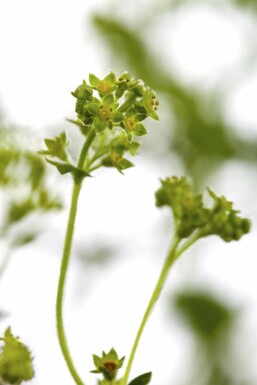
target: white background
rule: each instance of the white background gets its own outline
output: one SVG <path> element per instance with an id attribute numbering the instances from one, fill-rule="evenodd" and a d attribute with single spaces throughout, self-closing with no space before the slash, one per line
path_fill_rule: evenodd
<path id="1" fill-rule="evenodd" d="M 124 178 L 113 171 L 101 172 L 98 177 L 85 184 L 81 198 L 74 243 L 81 241 L 92 246 L 107 240 L 111 246 L 118 245 L 120 254 L 107 269 L 82 268 L 75 253 L 68 279 L 65 302 L 65 323 L 69 345 L 77 368 L 86 384 L 95 383 L 94 375 L 88 372 L 93 369 L 91 353 L 98 354 L 114 346 L 120 355 L 128 355 L 142 313 L 159 271 L 170 240 L 168 229 L 165 238 L 155 235 L 163 231 L 163 216 L 169 221 L 168 213 L 156 209 L 154 205 L 154 192 L 158 187 L 158 177 L 165 176 L 154 161 L 140 157 L 136 160 L 139 167 L 129 170 Z M 150 0 L 125 2 L 119 1 L 1 0 L 0 6 L 0 101 L 7 121 L 30 128 L 41 139 L 46 128 L 67 127 L 64 117 L 74 117 L 74 100 L 70 94 L 90 71 L 102 78 L 110 69 L 104 54 L 105 50 L 90 25 L 90 16 L 95 10 L 117 14 L 131 25 L 147 15 L 156 4 Z M 172 60 L 178 75 L 187 81 L 209 87 L 222 77 L 234 83 L 226 107 L 226 116 L 244 136 L 256 134 L 257 115 L 256 111 L 257 89 L 256 69 L 250 66 L 246 76 L 239 83 L 232 69 L 241 61 L 246 61 L 254 43 L 256 47 L 254 19 L 251 15 L 240 13 L 199 6 L 178 12 L 175 17 L 167 16 L 152 28 L 148 42 L 162 60 Z M 49 229 L 36 244 L 15 253 L 0 284 L 0 306 L 9 313 L 9 317 L 1 321 L 1 333 L 11 323 L 14 334 L 18 334 L 31 348 L 35 357 L 36 378 L 30 383 L 40 385 L 73 384 L 62 358 L 56 336 L 54 310 L 61 251 L 71 187 L 69 178 L 63 177 L 60 189 L 67 191 L 65 211 L 48 219 Z M 257 351 L 256 330 L 257 326 L 256 263 L 256 234 L 255 229 L 238 243 L 227 244 L 211 239 L 203 242 L 178 262 L 166 286 L 174 289 L 183 284 L 205 284 L 233 303 L 244 308 L 245 316 L 237 348 L 250 351 L 253 358 Z M 154 373 L 153 384 L 166 384 L 172 377 L 174 385 L 184 369 L 180 366 L 185 354 L 183 341 L 186 337 L 175 320 L 170 320 L 165 305 L 166 289 L 146 329 L 133 366 L 132 376 L 150 370 Z M 256 177 L 255 169 L 247 172 L 243 165 L 229 164 L 218 173 L 216 183 L 224 194 L 228 193 L 246 215 L 256 219 L 256 196 L 249 191 L 249 180 Z M 256 369 L 250 361 L 249 368 L 256 377 Z"/>

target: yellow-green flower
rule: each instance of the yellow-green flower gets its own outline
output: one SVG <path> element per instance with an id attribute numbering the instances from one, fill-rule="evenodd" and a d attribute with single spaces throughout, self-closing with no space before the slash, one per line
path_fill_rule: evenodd
<path id="1" fill-rule="evenodd" d="M 100 94 L 106 94 L 114 89 L 116 82 L 116 77 L 114 73 L 112 72 L 109 73 L 104 79 L 100 80 L 99 78 L 92 74 L 89 74 L 89 81 L 92 88 L 97 90 Z"/>
<path id="2" fill-rule="evenodd" d="M 136 108 L 130 108 L 125 115 L 125 119 L 122 121 L 122 125 L 124 128 L 127 134 L 130 141 L 132 140 L 132 136 L 142 136 L 146 134 L 147 134 L 147 130 L 141 122 L 144 118 L 145 120 L 146 115 L 138 114 L 137 113 L 135 109 Z"/>

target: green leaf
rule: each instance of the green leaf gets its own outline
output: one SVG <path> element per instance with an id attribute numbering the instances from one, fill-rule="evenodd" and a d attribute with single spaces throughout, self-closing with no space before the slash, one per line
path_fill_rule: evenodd
<path id="1" fill-rule="evenodd" d="M 116 82 L 116 77 L 114 72 L 109 72 L 111 73 L 107 75 L 103 80 L 112 85 L 114 85 Z"/>
<path id="2" fill-rule="evenodd" d="M 138 142 L 133 141 L 133 142 L 130 143 L 129 148 L 129 152 L 132 154 L 130 155 L 135 155 L 139 148 L 140 148 L 141 144 Z"/>
<path id="3" fill-rule="evenodd" d="M 94 364 L 96 367 L 97 368 L 101 366 L 102 364 L 102 358 L 101 358 L 98 356 L 94 354 L 93 356 L 93 360 Z"/>
<path id="4" fill-rule="evenodd" d="M 51 157 L 56 157 L 63 161 L 66 161 L 68 157 L 67 154 L 66 150 L 69 144 L 66 137 L 66 133 L 65 132 L 61 132 L 60 134 L 52 139 L 47 138 L 44 140 L 47 148 L 49 149 L 47 150 L 43 150 L 39 151 L 39 154 L 48 155 L 53 156 Z"/>
<path id="5" fill-rule="evenodd" d="M 77 88 L 74 92 L 71 92 L 72 95 L 79 100 L 86 101 L 90 100 L 92 97 L 92 93 L 93 93 L 92 89 L 88 86 L 84 80 L 83 79 L 83 83 L 79 86 Z"/>
<path id="6" fill-rule="evenodd" d="M 77 119 L 78 120 L 68 119 L 68 118 L 65 120 L 73 124 L 74 124 L 79 127 L 80 130 L 83 135 L 87 135 L 89 131 L 90 127 L 89 126 L 84 124 L 81 120 Z"/>
<path id="7" fill-rule="evenodd" d="M 106 94 L 102 99 L 102 103 L 107 106 L 110 106 L 114 104 L 114 98 L 113 94 Z"/>
<path id="8" fill-rule="evenodd" d="M 137 377 L 131 381 L 128 385 L 146 385 L 150 382 L 152 373 L 150 372 L 146 372 L 148 373 L 145 373 Z"/>
<path id="9" fill-rule="evenodd" d="M 55 166 L 60 173 L 61 175 L 69 173 L 71 173 L 75 176 L 78 177 L 82 177 L 91 176 L 83 170 L 79 169 L 76 167 L 68 163 L 63 163 L 56 161 L 51 160 L 47 158 L 47 162 Z"/>
<path id="10" fill-rule="evenodd" d="M 0 349 L 0 379 L 9 384 L 19 384 L 23 381 L 28 381 L 34 377 L 34 371 L 32 365 L 32 359 L 31 354 L 27 346 L 23 344 L 20 340 L 12 335 L 10 327 L 6 329 L 4 337 L 0 339 L 4 342 L 4 346 Z"/>
<path id="11" fill-rule="evenodd" d="M 147 131 L 143 124 L 137 124 L 136 128 L 132 131 L 132 134 L 136 136 L 142 136 L 147 134 Z"/>
<path id="12" fill-rule="evenodd" d="M 96 134 L 99 134 L 103 132 L 108 126 L 108 125 L 107 121 L 102 120 L 98 118 L 95 118 L 94 122 L 94 126 Z"/>
<path id="13" fill-rule="evenodd" d="M 95 88 L 97 87 L 100 82 L 100 79 L 93 74 L 90 73 L 89 76 L 89 81 L 91 86 Z"/>
<path id="14" fill-rule="evenodd" d="M 124 170 L 130 168 L 130 167 L 134 167 L 134 164 L 132 162 L 125 158 L 123 158 L 118 162 L 116 167 L 120 170 Z"/>
<path id="15" fill-rule="evenodd" d="M 191 328 L 192 332 L 204 340 L 214 342 L 224 338 L 224 329 L 230 326 L 236 313 L 222 301 L 206 291 L 196 291 L 192 290 L 178 292 L 174 299 L 174 304 L 176 309 L 176 313 L 179 313 Z"/>
<path id="16" fill-rule="evenodd" d="M 146 119 L 147 118 L 147 114 L 137 114 L 136 117 L 137 121 L 140 122 Z"/>
<path id="17" fill-rule="evenodd" d="M 94 116 L 98 113 L 99 109 L 99 104 L 95 103 L 88 103 L 84 108 L 84 110 L 88 112 L 90 114 Z"/>
<path id="18" fill-rule="evenodd" d="M 114 111 L 112 114 L 112 120 L 114 123 L 118 123 L 124 120 L 124 115 L 121 113 L 117 111 Z"/>

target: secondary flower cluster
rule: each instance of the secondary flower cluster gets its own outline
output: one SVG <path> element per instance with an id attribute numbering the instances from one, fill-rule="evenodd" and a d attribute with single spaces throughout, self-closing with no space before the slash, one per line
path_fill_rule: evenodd
<path id="1" fill-rule="evenodd" d="M 204 207 L 202 194 L 194 194 L 191 186 L 186 177 L 173 177 L 161 181 L 162 186 L 156 193 L 156 204 L 158 207 L 165 206 L 169 206 L 173 212 L 177 235 L 181 238 L 188 238 L 194 231 L 198 230 L 201 237 L 213 234 L 220 236 L 224 241 L 228 242 L 234 240 L 239 240 L 242 236 L 250 231 L 250 222 L 247 218 L 242 218 L 238 215 L 238 211 L 234 210 L 232 202 L 227 201 L 225 197 L 220 197 L 208 188 L 209 195 L 214 200 L 212 208 Z"/>
<path id="2" fill-rule="evenodd" d="M 23 381 L 30 380 L 34 375 L 32 364 L 32 359 L 31 354 L 28 348 L 16 338 L 12 334 L 10 328 L 7 328 L 3 338 L 0 338 L 0 341 L 3 341 L 3 347 L 0 348 L 0 383 L 4 382 L 10 384 L 19 384 Z"/>

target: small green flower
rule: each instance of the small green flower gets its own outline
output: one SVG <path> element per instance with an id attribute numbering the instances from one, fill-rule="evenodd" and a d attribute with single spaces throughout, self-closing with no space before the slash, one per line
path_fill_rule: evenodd
<path id="1" fill-rule="evenodd" d="M 250 221 L 246 218 L 242 218 L 238 215 L 238 211 L 233 209 L 233 204 L 224 197 L 219 197 L 212 191 L 208 189 L 210 196 L 214 199 L 214 204 L 212 208 L 206 208 L 203 204 L 203 199 L 201 194 L 194 194 L 188 180 L 184 177 L 179 178 L 174 176 L 161 181 L 162 187 L 156 193 L 156 205 L 159 207 L 167 205 L 172 209 L 174 217 L 177 235 L 181 238 L 189 237 L 194 231 L 198 230 L 200 237 L 214 234 L 220 236 L 223 240 L 227 242 L 240 239 L 242 236 L 250 231 Z"/>
<path id="2" fill-rule="evenodd" d="M 117 111 L 118 104 L 115 103 L 113 94 L 107 94 L 102 98 L 101 102 L 95 103 L 89 103 L 87 107 L 87 112 L 93 115 L 94 119 L 93 123 L 95 128 L 96 133 L 101 133 L 107 128 L 113 128 L 113 123 L 117 123 L 121 122 L 124 118 L 124 116 L 121 112 Z"/>
<path id="3" fill-rule="evenodd" d="M 139 123 L 142 122 L 140 121 L 146 118 L 146 115 L 141 114 L 137 114 L 135 108 L 130 108 L 125 115 L 125 119 L 123 120 L 122 125 L 124 128 L 127 134 L 130 141 L 132 140 L 132 136 L 142 136 L 147 134 L 147 131 L 143 124 Z"/>
<path id="4" fill-rule="evenodd" d="M 156 203 L 157 207 L 161 207 L 165 205 L 171 207 L 174 217 L 177 234 L 182 238 L 188 237 L 195 230 L 203 226 L 207 223 L 207 210 L 203 206 L 202 195 L 198 194 L 194 194 L 188 180 L 184 177 L 179 178 L 174 176 L 161 181 L 162 186 L 156 193 Z"/>
<path id="5" fill-rule="evenodd" d="M 147 88 L 144 93 L 143 97 L 142 104 L 145 108 L 147 112 L 147 113 L 152 119 L 159 120 L 159 118 L 156 112 L 158 105 L 159 107 L 159 102 L 160 101 L 156 100 L 156 96 L 154 92 L 149 88 Z"/>
<path id="6" fill-rule="evenodd" d="M 77 89 L 73 92 L 71 92 L 72 95 L 79 100 L 85 101 L 89 101 L 93 99 L 92 98 L 93 91 L 90 86 L 89 87 L 84 79 L 83 82 L 79 87 L 78 85 Z"/>
<path id="7" fill-rule="evenodd" d="M 109 73 L 104 79 L 100 80 L 99 78 L 92 74 L 89 74 L 89 81 L 92 88 L 97 90 L 102 96 L 102 94 L 104 95 L 114 90 L 116 82 L 116 77 L 114 73 L 112 72 Z"/>
<path id="8" fill-rule="evenodd" d="M 214 202 L 214 207 L 210 210 L 209 221 L 210 225 L 206 232 L 206 235 L 215 234 L 221 237 L 224 241 L 229 242 L 233 240 L 239 240 L 242 236 L 250 231 L 250 220 L 246 218 L 242 218 L 238 215 L 239 211 L 233 209 L 233 203 L 229 201 L 223 196 L 218 196 L 208 187 L 208 191 Z"/>
<path id="9" fill-rule="evenodd" d="M 105 379 L 109 381 L 113 381 L 115 378 L 117 374 L 118 369 L 120 369 L 124 361 L 125 357 L 123 357 L 119 359 L 117 354 L 113 347 L 107 354 L 103 351 L 102 356 L 102 357 L 96 356 L 98 355 L 93 355 L 93 361 L 95 365 L 96 369 L 90 372 L 95 373 L 102 373 Z"/>

